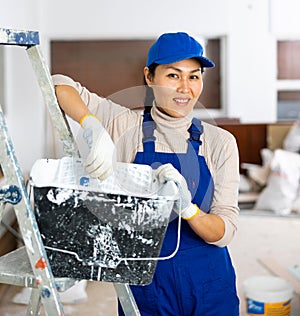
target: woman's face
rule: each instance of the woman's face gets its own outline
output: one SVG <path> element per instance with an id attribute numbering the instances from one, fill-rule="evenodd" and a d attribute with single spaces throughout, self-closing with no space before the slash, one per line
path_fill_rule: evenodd
<path id="1" fill-rule="evenodd" d="M 157 106 L 164 112 L 170 116 L 179 118 L 184 117 L 191 112 L 199 97 L 202 91 L 203 85 L 200 63 L 195 59 L 187 59 L 175 63 L 158 65 L 155 70 L 155 74 L 153 77 L 149 72 L 148 67 L 145 67 L 144 71 L 146 82 L 153 90 Z"/>

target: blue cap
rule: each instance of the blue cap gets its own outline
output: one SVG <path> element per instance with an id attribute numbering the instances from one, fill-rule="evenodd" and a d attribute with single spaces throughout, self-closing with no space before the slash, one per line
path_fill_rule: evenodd
<path id="1" fill-rule="evenodd" d="M 160 36 L 154 43 L 150 48 L 148 54 L 148 58 L 146 64 L 147 67 L 154 63 L 161 64 L 168 64 L 191 58 L 195 58 L 198 59 L 202 67 L 206 67 L 210 68 L 215 66 L 214 62 L 207 58 L 203 56 L 203 47 L 192 37 L 187 34 L 188 33 L 179 32 L 177 33 L 166 33 Z"/>

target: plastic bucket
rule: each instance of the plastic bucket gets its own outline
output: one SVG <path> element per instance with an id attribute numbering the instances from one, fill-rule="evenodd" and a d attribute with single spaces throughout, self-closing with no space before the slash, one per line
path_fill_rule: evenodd
<path id="1" fill-rule="evenodd" d="M 291 309 L 291 300 L 293 296 L 293 289 L 290 283 L 286 280 L 279 277 L 267 276 L 258 276 L 247 279 L 244 283 L 244 287 L 246 300 L 246 311 L 248 315 L 254 316 L 258 315 L 263 316 L 289 316 Z"/>

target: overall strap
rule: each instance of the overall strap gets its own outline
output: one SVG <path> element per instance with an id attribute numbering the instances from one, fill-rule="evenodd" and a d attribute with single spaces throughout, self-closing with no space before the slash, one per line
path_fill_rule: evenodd
<path id="1" fill-rule="evenodd" d="M 143 138 L 142 143 L 143 141 L 144 152 L 154 152 L 155 150 L 155 142 L 156 138 L 154 135 L 154 131 L 156 127 L 156 125 L 151 116 L 150 111 L 145 111 L 143 117 L 142 129 L 143 131 Z M 200 120 L 196 118 L 192 118 L 192 123 L 188 131 L 190 135 L 189 140 L 188 138 L 189 146 L 191 143 L 193 147 L 197 154 L 199 152 L 199 148 L 202 143 L 200 139 L 201 136 L 203 132 L 203 128 L 202 124 Z"/>
<path id="2" fill-rule="evenodd" d="M 201 122 L 199 119 L 193 118 L 192 121 L 192 123 L 188 131 L 190 133 L 190 137 L 188 140 L 190 145 L 191 143 L 193 147 L 197 154 L 198 154 L 200 145 L 202 144 L 202 140 L 201 142 L 200 138 L 203 132 L 203 127 Z"/>
<path id="3" fill-rule="evenodd" d="M 145 110 L 143 117 L 142 129 L 143 133 L 143 138 L 142 143 L 143 141 L 144 152 L 154 152 L 155 150 L 155 141 L 156 139 L 154 135 L 154 130 L 156 127 L 156 125 L 152 118 L 152 117 L 149 110 Z"/>

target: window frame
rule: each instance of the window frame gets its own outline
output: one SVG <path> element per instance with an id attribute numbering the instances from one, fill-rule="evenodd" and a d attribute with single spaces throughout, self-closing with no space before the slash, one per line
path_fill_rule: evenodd
<path id="1" fill-rule="evenodd" d="M 276 88 L 277 110 L 277 121 L 288 121 L 298 119 L 300 115 L 297 115 L 297 111 L 290 110 L 290 118 L 288 114 L 283 115 L 279 113 L 288 111 L 287 107 L 286 111 L 282 110 L 284 100 L 280 100 L 280 92 L 287 92 L 285 93 L 293 92 L 300 93 L 300 75 L 298 79 L 290 79 L 286 78 L 282 79 L 278 79 L 281 77 L 280 73 L 280 69 L 283 68 L 279 64 L 282 57 L 279 53 L 279 48 L 280 42 L 296 41 L 299 42 L 299 48 L 300 46 L 300 38 L 298 37 L 293 38 L 289 37 L 290 38 L 282 37 L 278 37 L 276 40 L 276 65 L 277 69 L 276 76 Z M 299 106 L 300 104 L 300 98 L 299 100 Z M 300 107 L 299 112 L 300 114 Z M 300 68 L 299 71 L 300 74 Z M 299 50 L 300 52 L 300 47 Z"/>

